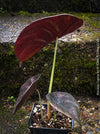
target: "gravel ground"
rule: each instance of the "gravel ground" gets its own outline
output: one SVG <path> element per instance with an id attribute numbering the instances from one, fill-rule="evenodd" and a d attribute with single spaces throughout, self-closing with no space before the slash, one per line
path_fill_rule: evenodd
<path id="1" fill-rule="evenodd" d="M 84 133 L 82 134 L 100 134 L 100 99 L 89 97 L 76 97 L 80 105 L 81 111 L 81 116 L 82 130 Z M 75 123 L 74 128 L 77 128 L 77 123 Z"/>
<path id="2" fill-rule="evenodd" d="M 18 36 L 23 29 L 29 24 L 36 19 L 38 18 L 34 17 L 28 17 L 18 16 L 14 17 L 8 16 L 9 17 L 5 16 L 7 17 L 0 17 L 0 41 L 1 43 L 6 42 L 15 42 Z"/>
<path id="3" fill-rule="evenodd" d="M 12 16 L 14 17 L 8 16 L 3 16 L 5 17 L 0 17 L 0 43 L 9 42 L 13 42 L 14 44 L 16 40 L 21 31 L 28 25 L 35 20 L 41 18 L 40 16 L 34 16 L 36 17 L 32 16 L 34 17 L 30 16 L 32 17 L 22 16 Z M 59 40 L 64 42 L 77 41 L 81 41 L 81 35 L 85 36 L 83 35 L 88 36 L 90 33 L 87 31 L 83 31 L 82 28 L 80 32 L 80 30 L 78 31 L 76 31 L 61 38 Z"/>

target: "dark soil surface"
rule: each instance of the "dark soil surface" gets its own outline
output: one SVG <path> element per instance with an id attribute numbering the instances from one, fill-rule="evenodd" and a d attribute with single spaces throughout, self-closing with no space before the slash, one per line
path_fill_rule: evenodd
<path id="1" fill-rule="evenodd" d="M 50 119 L 48 119 L 47 114 L 47 106 L 45 103 L 44 105 L 42 104 L 43 115 L 43 119 L 41 119 L 41 111 L 40 106 L 39 104 L 35 104 L 33 109 L 32 110 L 30 123 L 30 127 L 34 127 L 36 128 L 41 127 L 39 128 L 43 127 L 48 128 L 52 128 L 67 129 L 71 129 L 72 120 L 68 117 L 67 117 L 64 115 L 56 111 L 56 112 L 55 114 L 52 108 L 51 113 L 52 114 Z"/>

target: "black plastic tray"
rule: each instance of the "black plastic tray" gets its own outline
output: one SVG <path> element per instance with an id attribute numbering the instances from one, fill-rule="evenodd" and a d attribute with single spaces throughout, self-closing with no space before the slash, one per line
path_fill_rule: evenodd
<path id="1" fill-rule="evenodd" d="M 71 132 L 71 130 L 65 129 L 51 128 L 35 128 L 31 127 L 32 125 L 32 117 L 34 113 L 33 110 L 35 106 L 36 105 L 37 105 L 37 103 L 33 105 L 33 106 L 29 119 L 28 124 L 28 128 L 29 128 L 31 133 L 29 134 L 69 134 L 67 133 Z M 47 107 L 47 104 L 42 104 L 46 107 Z"/>

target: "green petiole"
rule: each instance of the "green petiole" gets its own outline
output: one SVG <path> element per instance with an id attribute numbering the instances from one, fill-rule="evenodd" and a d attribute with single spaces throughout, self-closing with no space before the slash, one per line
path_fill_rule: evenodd
<path id="1" fill-rule="evenodd" d="M 55 50 L 54 48 L 54 54 L 53 63 L 52 67 L 50 80 L 49 89 L 48 93 L 51 93 L 52 89 L 53 82 L 54 74 L 55 67 L 56 57 L 57 49 L 58 41 L 58 37 L 56 40 Z M 48 108 L 47 106 L 48 114 L 48 118 L 51 118 L 49 117 L 51 110 L 50 112 L 49 105 L 50 105 L 48 101 Z"/>
<path id="2" fill-rule="evenodd" d="M 41 119 L 44 120 L 43 115 L 42 105 L 41 102 L 41 98 L 39 90 L 37 89 L 38 94 L 39 98 L 40 107 L 41 113 Z"/>

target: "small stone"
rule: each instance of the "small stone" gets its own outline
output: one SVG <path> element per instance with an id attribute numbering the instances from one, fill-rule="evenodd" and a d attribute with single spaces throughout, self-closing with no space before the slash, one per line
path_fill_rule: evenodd
<path id="1" fill-rule="evenodd" d="M 91 57 L 90 53 L 89 55 L 88 53 L 88 57 Z"/>
<path id="2" fill-rule="evenodd" d="M 75 77 L 75 81 L 79 80 L 77 79 L 79 78 Z"/>
<path id="3" fill-rule="evenodd" d="M 87 134 L 92 134 L 92 131 L 88 131 Z"/>
<path id="4" fill-rule="evenodd" d="M 85 130 L 85 126 L 82 126 L 82 130 Z"/>
<path id="5" fill-rule="evenodd" d="M 90 113 L 90 115 L 93 115 L 93 113 Z"/>
<path id="6" fill-rule="evenodd" d="M 89 109 L 85 110 L 89 112 L 91 110 Z"/>
<path id="7" fill-rule="evenodd" d="M 78 36 L 75 34 L 71 36 L 73 37 L 71 38 L 76 38 Z"/>
<path id="8" fill-rule="evenodd" d="M 37 112 L 37 108 L 35 107 L 33 111 L 35 114 Z"/>
<path id="9" fill-rule="evenodd" d="M 50 118 L 50 121 L 53 121 L 53 118 Z"/>
<path id="10" fill-rule="evenodd" d="M 96 127 L 98 128 L 98 125 L 96 123 L 95 126 Z"/>
<path id="11" fill-rule="evenodd" d="M 81 41 L 81 39 L 79 38 L 74 38 L 69 40 L 72 42 Z"/>
<path id="12" fill-rule="evenodd" d="M 38 108 L 40 108 L 40 105 L 37 105 Z"/>
<path id="13" fill-rule="evenodd" d="M 62 126 L 61 129 L 64 129 Z"/>
<path id="14" fill-rule="evenodd" d="M 43 111 L 45 108 L 43 105 L 42 107 Z"/>
<path id="15" fill-rule="evenodd" d="M 48 66 L 47 62 L 46 64 L 45 62 L 44 67 Z"/>
<path id="16" fill-rule="evenodd" d="M 70 120 L 70 118 L 67 119 Z"/>
<path id="17" fill-rule="evenodd" d="M 73 122 L 71 121 L 73 120 L 69 120 L 69 123 Z"/>
<path id="18" fill-rule="evenodd" d="M 33 123 L 33 126 L 37 125 L 35 124 L 37 123 Z"/>
<path id="19" fill-rule="evenodd" d="M 92 109 L 91 107 L 91 110 L 95 110 L 94 106 Z"/>
<path id="20" fill-rule="evenodd" d="M 39 128 L 38 124 L 37 126 L 36 124 L 36 128 Z"/>
<path id="21" fill-rule="evenodd" d="M 51 124 L 52 124 L 52 120 L 51 122 L 48 123 Z"/>
<path id="22" fill-rule="evenodd" d="M 25 116 L 25 119 L 29 118 L 29 116 Z"/>
<path id="23" fill-rule="evenodd" d="M 96 128 L 95 130 L 96 132 L 100 132 L 100 128 Z"/>
<path id="24" fill-rule="evenodd" d="M 33 128 L 32 124 L 30 127 L 31 128 Z"/>

